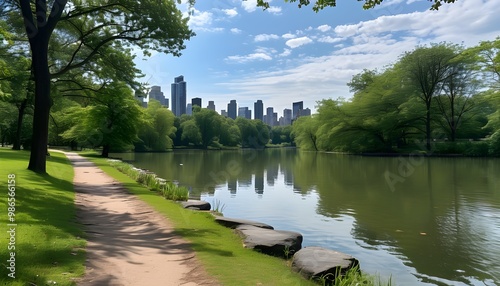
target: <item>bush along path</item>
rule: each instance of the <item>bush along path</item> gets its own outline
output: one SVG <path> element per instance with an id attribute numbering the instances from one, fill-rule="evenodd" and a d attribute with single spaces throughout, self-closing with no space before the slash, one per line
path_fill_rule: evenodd
<path id="1" fill-rule="evenodd" d="M 137 168 L 130 164 L 123 162 L 119 160 L 113 160 L 111 159 L 107 161 L 111 164 L 110 165 L 146 187 L 150 190 L 158 193 L 167 199 L 175 201 L 187 201 L 189 196 L 189 191 L 186 187 L 178 186 L 171 182 L 167 182 L 165 179 L 157 177 L 157 175 L 151 172 L 141 169 Z"/>
<path id="2" fill-rule="evenodd" d="M 175 234 L 169 222 L 155 211 L 147 204 L 128 193 L 124 187 L 107 175 L 100 169 L 86 159 L 74 153 L 65 153 L 73 165 L 75 174 L 74 183 L 76 198 L 78 220 L 84 227 L 88 240 L 87 249 L 86 272 L 83 278 L 78 281 L 78 285 L 219 285 L 216 281 L 207 274 L 197 261 L 194 253 L 187 242 Z"/>

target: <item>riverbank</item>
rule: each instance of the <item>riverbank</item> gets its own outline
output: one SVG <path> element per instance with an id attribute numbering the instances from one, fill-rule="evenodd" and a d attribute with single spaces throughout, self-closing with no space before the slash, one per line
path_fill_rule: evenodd
<path id="1" fill-rule="evenodd" d="M 197 256 L 209 274 L 216 278 L 222 285 L 317 285 L 310 281 L 305 280 L 298 274 L 292 272 L 288 266 L 289 262 L 276 257 L 267 256 L 242 247 L 241 238 L 230 230 L 216 223 L 211 214 L 183 209 L 179 204 L 166 200 L 145 188 L 109 165 L 106 159 L 95 157 L 87 157 L 106 173 L 121 183 L 133 194 L 150 205 L 157 211 L 169 219 L 173 224 L 176 232 L 189 241 Z"/>

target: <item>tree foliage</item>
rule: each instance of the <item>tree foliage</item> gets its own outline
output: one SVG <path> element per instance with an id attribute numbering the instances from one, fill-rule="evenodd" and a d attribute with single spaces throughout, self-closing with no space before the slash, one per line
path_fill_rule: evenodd
<path id="1" fill-rule="evenodd" d="M 67 119 L 72 121 L 72 127 L 63 133 L 62 137 L 68 140 L 74 140 L 85 146 L 88 146 L 93 148 L 102 147 L 102 156 L 107 158 L 110 151 L 122 151 L 132 149 L 133 143 L 138 140 L 137 135 L 141 115 L 141 111 L 137 101 L 133 98 L 133 94 L 129 87 L 123 83 L 115 82 L 99 92 L 94 104 L 83 107 L 74 107 L 67 115 Z"/>
<path id="2" fill-rule="evenodd" d="M 161 1 L 148 1 L 114 0 L 104 2 L 95 0 L 85 1 L 77 1 L 57 0 L 53 1 L 41 0 L 34 1 L 26 0 L 5 0 L 7 10 L 22 16 L 25 30 L 25 39 L 29 42 L 35 86 L 35 102 L 32 150 L 28 169 L 45 174 L 46 150 L 48 135 L 49 116 L 51 105 L 51 80 L 57 79 L 72 71 L 76 71 L 75 75 L 82 74 L 81 69 L 88 66 L 91 73 L 99 69 L 90 67 L 99 67 L 99 61 L 112 56 L 108 49 L 130 51 L 131 44 L 147 53 L 155 51 L 180 55 L 180 51 L 185 48 L 184 42 L 193 35 L 187 24 L 188 19 L 177 9 L 176 2 L 171 0 Z M 67 50 L 66 57 L 50 57 L 62 49 Z M 5 12 L 2 16 L 9 15 Z"/>

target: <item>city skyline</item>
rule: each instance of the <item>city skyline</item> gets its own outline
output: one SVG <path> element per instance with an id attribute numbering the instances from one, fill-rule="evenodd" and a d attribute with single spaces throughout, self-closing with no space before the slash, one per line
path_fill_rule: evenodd
<path id="1" fill-rule="evenodd" d="M 220 115 L 229 117 L 235 119 L 238 117 L 243 117 L 249 119 L 258 119 L 271 126 L 286 125 L 290 125 L 295 118 L 300 115 L 305 116 L 311 115 L 311 110 L 308 108 L 303 109 L 303 101 L 295 102 L 291 103 L 292 109 L 284 108 L 281 114 L 277 111 L 275 112 L 274 107 L 270 106 L 266 107 L 266 114 L 263 113 L 264 109 L 264 101 L 259 99 L 253 103 L 254 108 L 253 110 L 246 106 L 242 106 L 238 104 L 237 100 L 230 100 L 227 106 L 227 110 L 231 110 L 231 116 L 223 109 L 218 112 L 214 103 L 215 102 L 209 99 L 208 104 L 205 108 L 202 103 L 204 99 L 197 97 L 192 97 L 190 103 L 186 103 L 185 114 L 192 115 L 192 109 L 195 105 L 204 108 L 210 109 L 215 111 Z M 161 86 L 152 86 L 148 94 L 146 103 L 153 99 L 158 101 L 164 106 L 173 112 L 177 116 L 175 113 L 169 105 L 169 100 L 161 90 Z M 172 92 L 171 97 L 172 103 L 178 92 L 177 84 L 182 83 L 183 85 L 182 90 L 184 90 L 184 101 L 189 102 L 186 87 L 187 84 L 182 75 L 174 79 L 171 90 Z M 137 98 L 139 102 L 145 102 L 141 98 Z M 180 102 L 176 103 L 177 108 L 180 108 Z"/>
<path id="2" fill-rule="evenodd" d="M 254 0 L 241 1 L 199 1 L 193 7 L 189 23 L 196 35 L 186 43 L 186 48 L 180 57 L 156 53 L 144 60 L 139 50 L 136 59 L 137 67 L 142 70 L 149 85 L 158 85 L 167 91 L 172 77 L 182 74 L 189 80 L 189 96 L 214 101 L 218 111 L 225 109 L 229 99 L 236 99 L 241 106 L 248 106 L 251 110 L 256 99 L 261 99 L 281 113 L 291 102 L 304 100 L 304 107 L 315 111 L 316 101 L 324 99 L 351 98 L 352 94 L 346 84 L 356 74 L 365 69 L 381 69 L 397 61 L 404 52 L 413 50 L 417 46 L 446 41 L 467 47 L 478 45 L 480 41 L 493 40 L 499 36 L 500 16 L 500 7 L 495 1 L 479 0 L 460 0 L 453 4 L 445 4 L 437 11 L 429 11 L 430 2 L 420 0 L 385 0 L 377 8 L 364 11 L 359 1 L 343 1 L 334 8 L 329 8 L 315 13 L 310 5 L 298 9 L 296 3 L 272 2 L 272 9 L 264 11 L 256 6 Z M 187 12 L 187 6 L 181 3 L 180 8 Z"/>

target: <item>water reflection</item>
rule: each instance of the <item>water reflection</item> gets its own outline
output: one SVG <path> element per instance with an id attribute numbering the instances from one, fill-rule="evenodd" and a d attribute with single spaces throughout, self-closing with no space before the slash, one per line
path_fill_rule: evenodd
<path id="1" fill-rule="evenodd" d="M 279 228 L 299 231 L 305 235 L 304 245 L 319 245 L 340 250 L 357 256 L 364 270 L 392 276 L 399 284 L 476 285 L 493 285 L 500 280 L 500 195 L 500 159 L 432 158 L 375 158 L 308 152 L 297 152 L 292 149 L 273 149 L 264 151 L 183 151 L 164 154 L 145 154 L 127 155 L 137 166 L 155 171 L 160 176 L 190 187 L 193 197 L 211 200 L 216 198 L 226 205 L 225 215 L 262 220 Z"/>

